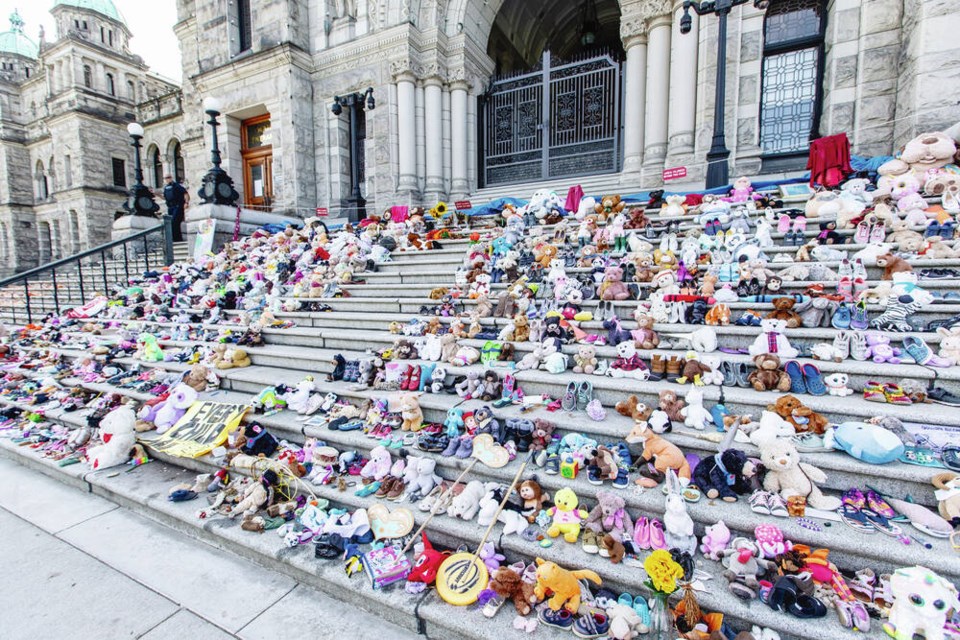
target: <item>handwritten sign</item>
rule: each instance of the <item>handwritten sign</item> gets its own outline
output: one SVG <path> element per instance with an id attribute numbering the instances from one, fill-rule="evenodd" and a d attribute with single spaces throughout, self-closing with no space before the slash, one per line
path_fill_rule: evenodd
<path id="1" fill-rule="evenodd" d="M 227 440 L 228 433 L 239 425 L 248 408 L 243 406 L 205 401 L 198 401 L 193 403 L 181 419 L 171 428 L 155 439 L 142 439 L 143 443 L 155 451 L 178 457 L 195 458 L 205 455 Z"/>
<path id="2" fill-rule="evenodd" d="M 471 201 L 467 200 L 461 201 L 455 201 L 455 209 L 459 211 L 472 209 L 472 205 Z"/>

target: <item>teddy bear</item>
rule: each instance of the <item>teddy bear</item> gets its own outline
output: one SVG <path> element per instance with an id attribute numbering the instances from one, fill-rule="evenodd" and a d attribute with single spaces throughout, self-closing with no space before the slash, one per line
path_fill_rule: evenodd
<path id="1" fill-rule="evenodd" d="M 727 502 L 736 502 L 738 496 L 752 492 L 751 478 L 756 474 L 756 468 L 745 452 L 739 449 L 731 448 L 718 453 L 711 457 L 703 458 L 693 470 L 692 482 L 710 499 L 714 499 L 718 497 Z"/>
<path id="2" fill-rule="evenodd" d="M 529 449 L 532 451 L 540 451 L 546 449 L 551 443 L 553 434 L 557 426 L 549 421 L 538 418 L 534 420 L 534 429 L 532 435 L 532 440 Z"/>
<path id="3" fill-rule="evenodd" d="M 621 199 L 620 194 L 612 194 L 608 195 L 604 195 L 599 202 L 595 205 L 594 210 L 597 215 L 600 222 L 605 222 L 608 218 L 612 218 L 623 211 L 626 205 Z"/>
<path id="4" fill-rule="evenodd" d="M 590 345 L 580 345 L 574 357 L 575 366 L 572 369 L 574 373 L 580 373 L 591 374 L 595 371 L 598 361 L 596 357 L 596 350 L 594 346 Z"/>
<path id="5" fill-rule="evenodd" d="M 401 429 L 404 431 L 419 431 L 423 426 L 424 417 L 416 394 L 405 394 L 401 397 L 400 406 L 402 421 Z"/>
<path id="6" fill-rule="evenodd" d="M 713 417 L 710 411 L 705 408 L 703 402 L 703 391 L 693 386 L 687 394 L 685 401 L 687 406 L 680 410 L 681 416 L 685 425 L 698 430 L 703 430 L 709 425 L 713 424 Z"/>
<path id="7" fill-rule="evenodd" d="M 518 314 L 514 316 L 513 323 L 513 340 L 517 342 L 527 342 L 530 337 L 530 330 L 528 318 L 525 314 Z"/>
<path id="8" fill-rule="evenodd" d="M 794 309 L 796 301 L 793 297 L 775 297 L 772 302 L 774 310 L 767 314 L 766 318 L 777 320 L 785 321 L 787 328 L 797 328 L 802 326 L 802 318 Z"/>
<path id="9" fill-rule="evenodd" d="M 680 399 L 675 391 L 667 389 L 659 391 L 659 408 L 666 413 L 670 421 L 679 422 L 683 422 L 682 410 L 686 405 L 684 401 Z"/>
<path id="10" fill-rule="evenodd" d="M 631 334 L 636 344 L 637 348 L 647 350 L 656 349 L 661 341 L 654 328 L 655 321 L 653 317 L 640 309 L 637 309 L 634 314 L 634 318 L 637 324 L 637 329 L 633 330 Z"/>
<path id="11" fill-rule="evenodd" d="M 776 354 L 761 354 L 753 357 L 753 362 L 756 368 L 748 377 L 748 381 L 756 391 L 776 391 L 785 392 L 790 390 L 791 382 L 788 374 L 780 368 L 782 363 Z"/>
<path id="12" fill-rule="evenodd" d="M 709 525 L 705 527 L 705 533 L 701 540 L 700 550 L 703 555 L 708 558 L 715 561 L 719 560 L 723 552 L 726 548 L 731 538 L 731 532 L 724 522 L 721 520 L 713 525 Z"/>
<path id="13" fill-rule="evenodd" d="M 508 567 L 500 567 L 493 573 L 488 586 L 503 599 L 512 601 L 518 615 L 525 616 L 532 610 L 532 606 L 536 601 L 534 594 L 534 585 L 523 580 L 520 574 Z"/>
<path id="14" fill-rule="evenodd" d="M 774 412 L 784 420 L 793 426 L 797 433 L 812 432 L 820 435 L 824 434 L 829 423 L 825 417 L 807 407 L 793 395 L 786 395 L 777 399 L 776 404 L 768 405 L 768 409 Z"/>
<path id="15" fill-rule="evenodd" d="M 696 386 L 702 386 L 706 383 L 702 380 L 702 375 L 712 371 L 712 368 L 700 361 L 699 357 L 696 351 L 688 351 L 685 356 L 685 361 L 681 372 L 681 376 L 675 381 L 679 384 L 685 384 L 691 382 Z"/>
<path id="16" fill-rule="evenodd" d="M 923 247 L 917 257 L 924 259 L 948 259 L 960 257 L 960 252 L 952 248 L 939 236 L 932 236 L 925 239 Z"/>
<path id="17" fill-rule="evenodd" d="M 126 463 L 131 458 L 131 451 L 136 444 L 137 437 L 135 429 L 136 421 L 136 415 L 131 407 L 127 405 L 120 405 L 109 412 L 100 420 L 99 431 L 103 445 L 88 448 L 86 455 L 86 460 L 94 470 L 107 468 Z"/>
<path id="18" fill-rule="evenodd" d="M 603 300 L 626 300 L 631 296 L 628 287 L 623 281 L 623 268 L 616 266 L 608 266 L 604 271 L 603 281 L 599 289 L 600 298 Z"/>
<path id="19" fill-rule="evenodd" d="M 633 533 L 634 524 L 626 508 L 625 500 L 618 494 L 603 490 L 599 490 L 596 495 L 597 505 L 590 513 L 586 521 L 585 526 L 596 534 L 608 533 L 613 535 L 614 539 L 622 541 L 628 533 Z"/>
<path id="20" fill-rule="evenodd" d="M 521 514 L 532 524 L 550 498 L 549 494 L 544 491 L 537 480 L 536 475 L 532 478 L 521 482 L 517 490 L 522 502 L 522 507 Z"/>
<path id="21" fill-rule="evenodd" d="M 194 364 L 188 372 L 184 376 L 182 382 L 191 387 L 198 392 L 205 392 L 209 386 L 213 384 L 210 379 L 212 374 L 208 368 L 201 364 Z"/>
<path id="22" fill-rule="evenodd" d="M 805 496 L 808 504 L 811 508 L 833 511 L 840 507 L 841 502 L 838 498 L 824 495 L 816 484 L 826 482 L 826 475 L 818 468 L 800 461 L 800 456 L 792 442 L 786 439 L 774 438 L 759 443 L 761 461 L 767 471 L 762 484 L 765 490 L 777 493 L 787 501 L 794 496 Z"/>
<path id="23" fill-rule="evenodd" d="M 631 378 L 642 381 L 648 379 L 650 375 L 649 370 L 640 358 L 632 341 L 622 342 L 616 346 L 617 356 L 611 364 L 607 371 L 608 376 L 616 378 Z"/>
<path id="24" fill-rule="evenodd" d="M 458 518 L 469 521 L 473 519 L 478 513 L 480 506 L 480 502 L 486 493 L 486 489 L 483 483 L 479 481 L 470 481 L 457 496 L 452 499 L 451 503 L 446 512 L 449 517 Z"/>
<path id="25" fill-rule="evenodd" d="M 630 395 L 627 399 L 619 402 L 615 405 L 616 411 L 621 415 L 631 418 L 637 422 L 644 422 L 648 420 L 653 410 L 653 409 L 640 401 L 636 395 Z"/>
<path id="26" fill-rule="evenodd" d="M 797 349 L 792 346 L 784 332 L 786 328 L 786 321 L 767 317 L 761 321 L 761 332 L 748 349 L 749 355 L 754 356 L 770 353 L 774 353 L 779 357 L 787 359 L 797 357 L 799 353 Z"/>
<path id="27" fill-rule="evenodd" d="M 837 372 L 824 376 L 823 380 L 829 395 L 839 397 L 845 397 L 853 394 L 853 390 L 848 388 L 849 378 L 848 374 Z"/>
<path id="28" fill-rule="evenodd" d="M 884 254 L 877 256 L 876 261 L 876 266 L 884 268 L 881 280 L 893 280 L 894 273 L 913 272 L 912 266 L 907 261 L 900 257 L 888 252 Z"/>

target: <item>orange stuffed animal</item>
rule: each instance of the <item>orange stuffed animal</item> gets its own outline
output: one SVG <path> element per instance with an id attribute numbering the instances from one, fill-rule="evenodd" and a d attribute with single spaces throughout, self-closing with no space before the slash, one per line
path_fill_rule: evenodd
<path id="1" fill-rule="evenodd" d="M 593 571 L 584 569 L 572 571 L 564 569 L 555 563 L 536 558 L 537 569 L 536 574 L 537 579 L 534 591 L 536 597 L 541 600 L 545 598 L 548 592 L 554 594 L 548 601 L 548 606 L 554 611 L 558 611 L 563 607 L 572 613 L 577 613 L 580 606 L 581 595 L 580 580 L 585 578 L 598 585 L 602 584 L 601 578 Z"/>

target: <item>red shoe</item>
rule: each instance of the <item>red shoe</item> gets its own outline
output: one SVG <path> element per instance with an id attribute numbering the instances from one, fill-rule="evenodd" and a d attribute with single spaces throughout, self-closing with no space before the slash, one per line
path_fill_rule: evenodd
<path id="1" fill-rule="evenodd" d="M 407 368 L 401 376 L 399 389 L 404 391 L 409 390 L 409 385 L 411 376 L 413 372 L 413 365 L 407 365 Z"/>
<path id="2" fill-rule="evenodd" d="M 407 389 L 409 391 L 419 391 L 420 384 L 421 378 L 421 367 L 418 365 L 414 366 L 410 377 Z"/>

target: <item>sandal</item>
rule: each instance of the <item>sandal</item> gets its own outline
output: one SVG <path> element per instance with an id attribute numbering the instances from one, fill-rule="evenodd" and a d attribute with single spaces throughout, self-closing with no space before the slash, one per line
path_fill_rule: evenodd
<path id="1" fill-rule="evenodd" d="M 862 510 L 848 503 L 841 504 L 840 514 L 842 522 L 851 528 L 862 533 L 874 533 L 876 530 L 871 523 L 863 513 Z"/>
<path id="2" fill-rule="evenodd" d="M 886 535 L 893 537 L 899 537 L 902 533 L 902 529 L 897 525 L 892 523 L 884 516 L 868 508 L 861 509 L 861 515 L 878 531 Z"/>
<path id="3" fill-rule="evenodd" d="M 814 364 L 804 364 L 802 367 L 803 376 L 808 393 L 815 396 L 821 396 L 826 395 L 827 391 L 820 370 Z"/>
<path id="4" fill-rule="evenodd" d="M 803 369 L 799 362 L 793 360 L 788 362 L 787 362 L 784 368 L 790 379 L 791 385 L 790 392 L 794 394 L 803 394 L 807 393 L 807 389 L 803 373 Z"/>

